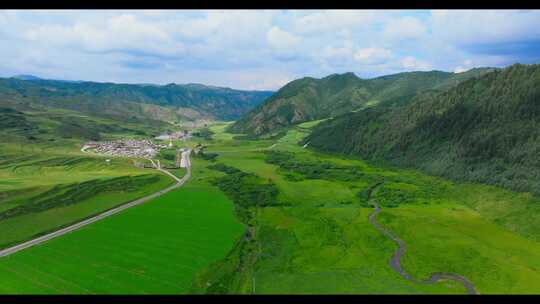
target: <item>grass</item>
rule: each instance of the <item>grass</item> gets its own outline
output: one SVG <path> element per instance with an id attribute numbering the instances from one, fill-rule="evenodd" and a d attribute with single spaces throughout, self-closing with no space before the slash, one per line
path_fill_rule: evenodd
<path id="1" fill-rule="evenodd" d="M 163 294 L 186 293 L 196 272 L 224 256 L 230 249 L 243 230 L 243 226 L 233 217 L 232 204 L 221 192 L 203 182 L 190 181 L 183 187 L 148 203 L 130 209 L 119 214 L 38 246 L 30 248 L 0 260 L 0 294 L 36 293 L 41 294 L 76 293 L 93 294 L 135 294 L 158 293 Z"/>
<path id="2" fill-rule="evenodd" d="M 419 208 L 406 206 L 384 211 L 381 215 L 381 222 L 399 235 L 408 245 L 407 252 L 403 259 L 403 265 L 414 277 L 427 279 L 430 273 L 441 269 L 463 275 L 473 282 L 479 291 L 486 294 L 537 294 L 540 289 L 540 244 L 510 232 L 494 223 L 482 218 L 478 213 L 459 205 L 439 205 Z"/>
<path id="3" fill-rule="evenodd" d="M 220 133 L 220 128 L 213 129 L 215 136 L 207 151 L 219 154 L 216 161 L 270 180 L 277 185 L 279 201 L 293 203 L 284 207 L 275 206 L 261 207 L 253 211 L 253 239 L 237 246 L 225 259 L 200 273 L 192 288 L 198 292 L 251 293 L 446 293 L 466 293 L 462 285 L 452 281 L 443 281 L 433 285 L 415 284 L 403 279 L 389 267 L 388 261 L 398 246 L 374 229 L 368 221 L 368 215 L 372 210 L 361 199 L 360 193 L 378 180 L 384 180 L 384 184 L 373 194 L 383 208 L 379 220 L 406 241 L 408 250 L 403 258 L 403 267 L 416 278 L 425 279 L 433 272 L 453 272 L 464 275 L 473 282 L 480 293 L 537 293 L 540 289 L 540 258 L 538 214 L 538 199 L 528 195 L 507 191 L 496 187 L 464 183 L 456 183 L 423 174 L 413 170 L 400 170 L 367 164 L 361 160 L 319 153 L 298 145 L 298 141 L 308 134 L 311 126 L 293 127 L 273 145 L 272 141 L 239 141 Z M 339 172 L 309 178 L 305 175 L 265 162 L 265 150 L 293 152 L 297 162 L 317 161 L 358 168 L 364 174 L 363 178 L 350 180 L 331 179 L 331 176 L 341 176 Z M 297 181 L 286 178 L 288 174 L 302 177 Z M 260 149 L 266 145 L 272 149 Z"/>
<path id="4" fill-rule="evenodd" d="M 174 183 L 171 178 L 157 171 L 136 168 L 128 158 L 105 157 L 81 152 L 79 147 L 88 139 L 79 133 L 80 129 L 63 128 L 65 122 L 83 124 L 91 134 L 97 134 L 104 139 L 113 139 L 118 137 L 137 138 L 144 138 L 145 131 L 155 132 L 154 128 L 125 123 L 120 126 L 116 121 L 93 117 L 66 110 L 52 109 L 8 113 L 18 123 L 11 123 L 5 128 L 0 129 L 0 134 L 5 140 L 0 145 L 0 228 L 3 232 L 0 236 L 0 248 L 4 248 L 56 229 L 124 203 L 160 190 Z M 180 169 L 176 174 L 184 174 Z"/>
<path id="5" fill-rule="evenodd" d="M 208 127 L 214 133 L 211 140 L 195 138 L 181 144 L 193 147 L 200 143 L 206 145 L 206 153 L 218 153 L 214 162 L 194 157 L 192 179 L 183 187 L 158 199 L 39 246 L 0 260 L 0 293 L 189 293 L 330 294 L 334 293 L 401 294 L 464 294 L 463 286 L 453 281 L 444 281 L 431 285 L 413 283 L 404 279 L 389 266 L 388 261 L 398 246 L 375 229 L 368 221 L 369 208 L 362 194 L 377 181 L 385 181 L 372 195 L 383 208 L 379 220 L 407 243 L 407 251 L 402 259 L 403 268 L 415 278 L 425 279 L 433 272 L 455 272 L 468 278 L 481 294 L 536 293 L 540 292 L 540 201 L 532 195 L 512 192 L 491 186 L 454 182 L 409 170 L 400 170 L 367 163 L 359 159 L 319 153 L 297 144 L 316 123 L 307 123 L 291 128 L 281 139 L 243 140 L 224 131 L 229 122 Z M 305 168 L 267 162 L 267 151 L 293 152 L 293 160 L 299 164 L 330 163 L 327 174 L 314 174 Z M 285 205 L 249 204 L 249 195 L 255 195 L 260 184 L 274 184 L 278 193 L 269 197 Z M 247 180 L 239 179 L 239 185 L 231 184 L 224 172 L 208 169 L 217 164 L 233 167 L 248 174 Z M 363 173 L 350 179 L 350 167 Z M 14 190 L 19 188 L 8 182 L 0 186 Z M 218 190 L 219 180 L 228 196 Z M 80 268 L 80 260 L 89 266 Z"/>
<path id="6" fill-rule="evenodd" d="M 56 206 L 39 212 L 27 212 L 14 217 L 7 218 L 0 221 L 0 229 L 4 232 L 0 236 L 0 248 L 8 247 L 54 230 L 107 210 L 122 204 L 153 193 L 173 183 L 170 178 L 161 174 L 154 176 L 158 177 L 157 182 L 147 184 L 136 190 L 130 191 L 125 191 L 119 190 L 111 192 L 94 193 L 91 197 L 85 198 L 78 200 L 73 204 Z M 33 202 L 34 197 L 24 197 L 20 199 L 25 202 L 20 204 L 17 207 L 25 207 Z"/>
<path id="7" fill-rule="evenodd" d="M 156 171 L 135 168 L 127 159 L 113 158 L 108 165 L 103 157 L 92 157 L 87 155 L 67 154 L 60 151 L 51 151 L 44 153 L 26 153 L 18 154 L 8 148 L 0 167 L 0 176 L 3 182 L 0 186 L 0 214 L 9 213 L 13 215 L 0 221 L 0 228 L 4 232 L 0 236 L 0 248 L 7 247 L 66 225 L 121 204 L 152 193 L 173 183 L 172 179 Z M 130 189 L 119 184 L 111 188 L 113 181 L 131 177 L 136 179 L 145 175 L 149 177 L 145 182 L 138 184 Z M 36 210 L 32 212 L 24 212 L 20 210 Z"/>

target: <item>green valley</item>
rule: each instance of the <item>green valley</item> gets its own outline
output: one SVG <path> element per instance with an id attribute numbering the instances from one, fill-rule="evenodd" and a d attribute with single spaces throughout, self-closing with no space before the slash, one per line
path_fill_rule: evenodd
<path id="1" fill-rule="evenodd" d="M 194 156 L 193 178 L 185 186 L 149 203 L 1 260 L 0 268 L 5 270 L 3 293 L 316 293 L 363 293 L 392 294 L 425 293 L 446 294 L 467 292 L 459 282 L 446 280 L 431 284 L 420 284 L 406 280 L 389 266 L 388 261 L 397 248 L 396 244 L 376 230 L 367 219 L 372 210 L 365 192 L 376 183 L 385 182 L 372 195 L 383 208 L 378 220 L 407 242 L 407 250 L 402 259 L 402 265 L 413 277 L 423 281 L 433 272 L 450 272 L 462 275 L 472 282 L 479 293 L 533 293 L 538 290 L 540 250 L 537 212 L 529 212 L 539 203 L 537 198 L 512 192 L 491 186 L 454 182 L 413 171 L 376 166 L 357 159 L 321 153 L 298 144 L 316 124 L 310 122 L 291 128 L 279 139 L 245 140 L 224 131 L 229 124 L 212 124 L 210 139 L 195 137 L 186 142 L 187 146 L 205 145 L 204 154 L 218 154 L 210 160 Z M 99 274 L 105 285 L 92 283 L 98 269 L 107 269 Z M 80 272 L 80 259 L 94 265 Z M 28 279 L 38 274 L 48 282 Z M 62 253 L 61 261 L 50 256 Z"/>

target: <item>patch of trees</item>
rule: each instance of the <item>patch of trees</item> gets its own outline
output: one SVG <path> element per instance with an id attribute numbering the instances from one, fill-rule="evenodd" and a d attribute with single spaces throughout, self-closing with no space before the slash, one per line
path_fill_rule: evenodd
<path id="1" fill-rule="evenodd" d="M 358 155 L 365 159 L 386 162 L 392 165 L 417 168 L 429 173 L 457 180 L 492 184 L 518 191 L 530 191 L 540 196 L 540 65 L 513 65 L 513 66 L 464 81 L 454 88 L 444 92 L 418 95 L 410 104 L 392 109 L 377 107 L 343 115 L 320 123 L 303 142 L 309 142 L 311 147 L 329 152 Z"/>
<path id="2" fill-rule="evenodd" d="M 328 162 L 316 161 L 300 160 L 296 159 L 294 153 L 281 151 L 267 151 L 265 162 L 279 166 L 280 169 L 285 171 L 284 177 L 291 181 L 299 181 L 303 179 L 320 179 L 346 181 L 352 181 L 361 179 L 365 176 L 358 167 L 350 166 L 341 166 Z"/>
<path id="3" fill-rule="evenodd" d="M 6 108 L 0 107 L 0 130 L 9 130 L 12 132 L 23 135 L 29 140 L 33 140 L 38 139 L 33 135 L 40 131 L 36 125 L 27 120 L 26 115 L 22 112 L 20 112 L 10 108 Z"/>
<path id="4" fill-rule="evenodd" d="M 155 175 L 144 175 L 140 176 L 126 176 L 109 179 L 99 179 L 78 183 L 66 185 L 56 185 L 51 189 L 35 196 L 28 198 L 27 203 L 22 204 L 10 209 L 0 212 L 0 220 L 11 218 L 27 214 L 45 211 L 50 209 L 72 205 L 80 203 L 97 195 L 112 192 L 134 192 L 145 186 L 159 181 L 159 177 Z"/>
<path id="5" fill-rule="evenodd" d="M 88 140 L 93 140 L 97 141 L 102 139 L 102 133 L 130 133 L 138 135 L 145 135 L 146 133 L 142 131 L 134 129 L 125 128 L 115 124 L 104 124 L 92 120 L 73 117 L 64 117 L 60 119 L 61 124 L 57 127 L 56 132 L 58 135 L 64 138 L 80 138 Z"/>
<path id="6" fill-rule="evenodd" d="M 196 132 L 193 132 L 192 135 L 193 136 L 205 139 L 206 140 L 211 141 L 212 139 L 212 135 L 215 133 L 208 128 L 204 128 Z"/>
<path id="7" fill-rule="evenodd" d="M 205 153 L 204 150 L 202 150 L 198 153 L 197 153 L 193 155 L 197 158 L 200 158 L 208 161 L 215 162 L 219 154 L 215 153 Z"/>
<path id="8" fill-rule="evenodd" d="M 216 170 L 225 173 L 226 175 L 214 179 L 212 183 L 222 191 L 237 205 L 244 208 L 253 207 L 260 207 L 282 205 L 278 202 L 277 198 L 279 191 L 276 185 L 270 180 L 266 180 L 254 174 L 244 172 L 236 168 L 224 165 L 221 162 L 207 167 L 210 169 Z"/>

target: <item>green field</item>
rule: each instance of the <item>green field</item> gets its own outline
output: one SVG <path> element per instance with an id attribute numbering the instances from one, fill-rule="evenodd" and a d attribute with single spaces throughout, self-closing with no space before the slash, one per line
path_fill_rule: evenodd
<path id="1" fill-rule="evenodd" d="M 48 109 L 19 112 L 0 107 L 0 119 L 7 122 L 0 130 L 0 134 L 5 140 L 0 145 L 0 228 L 2 232 L 0 236 L 0 248 L 8 247 L 78 221 L 116 206 L 153 193 L 170 185 L 174 182 L 171 178 L 156 170 L 136 168 L 130 159 L 100 156 L 80 151 L 81 144 L 95 137 L 102 139 L 129 138 L 146 138 L 145 131 L 158 132 L 154 127 L 125 123 L 120 126 L 117 121 L 83 115 L 79 113 L 66 110 Z M 184 172 L 176 169 L 175 174 L 183 176 Z"/>
<path id="2" fill-rule="evenodd" d="M 382 235 L 369 224 L 367 217 L 371 210 L 361 196 L 363 191 L 377 180 L 384 180 L 384 185 L 373 195 L 384 208 L 379 220 L 407 242 L 407 251 L 402 260 L 405 269 L 415 278 L 427 279 L 432 272 L 453 272 L 463 275 L 473 282 L 479 293 L 538 293 L 540 287 L 539 200 L 532 195 L 516 193 L 491 186 L 456 183 L 412 171 L 372 166 L 360 160 L 318 153 L 295 144 L 315 125 L 311 123 L 292 128 L 285 136 L 273 141 L 240 141 L 220 133 L 224 126 L 211 129 L 217 133 L 207 151 L 219 153 L 216 161 L 259 176 L 276 184 L 279 190 L 277 201 L 291 203 L 282 207 L 252 207 L 253 240 L 231 253 L 228 258 L 201 273 L 193 288 L 193 292 L 264 293 L 465 293 L 464 287 L 452 281 L 444 281 L 433 285 L 415 284 L 403 279 L 389 267 L 388 261 L 397 245 Z M 317 162 L 330 163 L 336 166 L 357 168 L 363 175 L 355 179 L 329 169 L 318 178 L 305 178 L 302 170 L 310 171 Z M 265 161 L 267 150 L 294 152 L 294 170 L 285 170 Z"/>
<path id="3" fill-rule="evenodd" d="M 378 182 L 384 182 L 372 195 L 383 209 L 378 220 L 405 241 L 408 248 L 401 261 L 405 270 L 419 280 L 428 278 L 432 272 L 453 272 L 468 277 L 480 294 L 535 293 L 540 292 L 540 200 L 534 196 L 485 185 L 453 182 L 414 171 L 377 166 L 356 159 L 320 153 L 296 144 L 317 123 L 307 123 L 291 128 L 284 137 L 261 140 L 246 140 L 224 132 L 228 122 L 210 126 L 213 139 L 194 138 L 182 144 L 193 146 L 201 143 L 207 146 L 204 153 L 218 153 L 213 161 L 194 156 L 192 178 L 185 186 L 158 199 L 44 244 L 0 260 L 1 293 L 254 293 L 262 294 L 303 293 L 447 294 L 465 294 L 463 286 L 453 281 L 442 281 L 432 285 L 412 283 L 404 279 L 389 266 L 388 261 L 398 246 L 378 232 L 368 221 L 368 214 L 372 211 L 366 198 L 366 190 Z M 80 268 L 80 261 L 85 261 L 88 266 Z"/>
<path id="4" fill-rule="evenodd" d="M 234 219 L 231 202 L 219 192 L 203 183 L 192 181 L 181 188 L 143 205 L 135 207 L 74 232 L 0 260 L 0 293 L 5 294 L 34 293 L 45 294 L 54 293 L 82 293 L 133 294 L 158 293 L 162 294 L 183 293 L 189 288 L 192 278 L 197 271 L 224 256 L 243 231 L 243 226 Z"/>

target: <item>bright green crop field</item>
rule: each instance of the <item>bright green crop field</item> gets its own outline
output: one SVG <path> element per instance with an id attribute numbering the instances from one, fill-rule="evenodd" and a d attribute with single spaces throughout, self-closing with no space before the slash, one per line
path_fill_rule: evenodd
<path id="1" fill-rule="evenodd" d="M 17 253 L 6 258 L 0 259 L 0 293 L 5 294 L 34 293 L 45 294 L 69 293 L 100 294 L 140 294 L 153 293 L 168 294 L 185 293 L 190 286 L 192 278 L 196 272 L 226 255 L 243 231 L 243 227 L 233 216 L 232 204 L 222 193 L 200 182 L 192 181 L 181 188 L 143 205 L 129 209 L 119 214 L 43 244 Z"/>
<path id="2" fill-rule="evenodd" d="M 45 133 L 42 138 L 29 142 L 17 137 L 11 138 L 9 142 L 0 144 L 0 231 L 0 248 L 8 247 L 106 210 L 116 206 L 153 193 L 174 183 L 171 178 L 155 170 L 136 168 L 129 159 L 123 158 L 106 157 L 80 152 L 80 146 L 84 139 L 66 139 L 55 136 L 52 142 L 44 140 L 49 136 Z"/>

